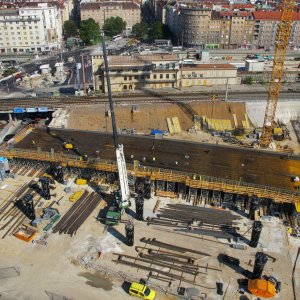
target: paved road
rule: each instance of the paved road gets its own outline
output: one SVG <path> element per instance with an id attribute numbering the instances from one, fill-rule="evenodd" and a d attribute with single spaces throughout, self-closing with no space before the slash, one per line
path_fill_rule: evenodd
<path id="1" fill-rule="evenodd" d="M 40 59 L 31 60 L 30 62 L 25 63 L 21 65 L 25 73 L 32 74 L 36 71 L 39 71 L 39 66 L 45 64 L 49 64 L 52 68 L 58 62 L 64 61 L 64 66 L 69 69 L 75 68 L 75 63 L 76 62 L 81 62 L 81 54 L 83 54 L 85 58 L 85 63 L 87 63 L 87 56 L 91 50 L 87 49 L 78 49 L 71 51 L 63 52 L 59 52 L 53 55 L 48 57 L 40 56 Z M 15 79 L 11 77 L 4 85 L 0 86 L 2 89 L 11 93 L 16 92 L 23 92 L 29 89 L 25 89 L 17 85 Z M 91 81 L 91 67 L 87 68 L 86 77 L 86 82 Z M 68 62 L 68 57 L 74 57 L 74 62 Z M 75 80 L 71 80 L 70 84 L 75 84 Z M 81 76 L 81 82 L 82 80 L 82 74 Z"/>
<path id="2" fill-rule="evenodd" d="M 300 156 L 290 156 L 285 154 L 219 145 L 182 141 L 166 140 L 156 140 L 151 137 L 137 136 L 123 136 L 120 136 L 120 143 L 124 143 L 124 149 L 127 163 L 131 163 L 135 160 L 139 160 L 142 164 L 155 167 L 170 169 L 227 179 L 294 190 L 291 178 L 295 173 L 300 174 Z M 70 130 L 51 130 L 48 134 L 45 128 L 40 128 L 35 130 L 15 147 L 20 148 L 33 149 L 38 146 L 44 151 L 50 152 L 52 147 L 57 152 L 64 152 L 63 143 L 68 142 L 72 143 L 79 150 L 68 154 L 79 155 L 87 155 L 90 157 L 99 157 L 108 160 L 115 160 L 115 153 L 113 145 L 113 140 L 111 134 L 84 131 Z M 32 140 L 36 141 L 36 147 L 33 146 Z"/>

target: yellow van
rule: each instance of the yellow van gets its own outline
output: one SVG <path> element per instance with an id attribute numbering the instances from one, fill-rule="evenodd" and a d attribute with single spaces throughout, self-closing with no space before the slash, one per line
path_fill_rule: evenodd
<path id="1" fill-rule="evenodd" d="M 129 293 L 131 296 L 135 296 L 145 300 L 154 300 L 156 296 L 156 292 L 145 285 L 142 284 L 137 282 L 132 282 L 129 289 Z"/>

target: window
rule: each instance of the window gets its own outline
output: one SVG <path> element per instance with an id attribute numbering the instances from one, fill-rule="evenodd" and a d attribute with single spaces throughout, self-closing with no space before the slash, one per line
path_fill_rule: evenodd
<path id="1" fill-rule="evenodd" d="M 155 75 L 154 73 L 153 78 L 156 79 L 157 77 L 156 73 Z"/>
<path id="2" fill-rule="evenodd" d="M 132 76 L 129 76 L 129 80 L 132 80 Z"/>
<path id="3" fill-rule="evenodd" d="M 166 74 L 166 78 L 169 79 L 169 74 Z"/>
<path id="4" fill-rule="evenodd" d="M 160 79 L 163 79 L 163 74 L 160 74 Z"/>
<path id="5" fill-rule="evenodd" d="M 174 80 L 176 77 L 176 75 L 174 73 L 173 76 Z"/>
<path id="6" fill-rule="evenodd" d="M 127 81 L 127 76 L 126 77 L 125 75 L 124 80 Z"/>

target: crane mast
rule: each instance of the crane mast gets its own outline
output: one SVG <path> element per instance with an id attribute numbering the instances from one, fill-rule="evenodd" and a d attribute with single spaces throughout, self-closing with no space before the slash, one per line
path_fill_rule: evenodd
<path id="1" fill-rule="evenodd" d="M 261 147 L 265 148 L 269 146 L 272 140 L 272 134 L 273 134 L 275 114 L 279 97 L 280 90 L 283 76 L 284 68 L 284 63 L 287 49 L 292 26 L 294 6 L 294 0 L 283 0 L 282 5 L 282 12 L 279 26 L 277 34 L 275 55 L 274 56 L 273 66 L 270 84 L 266 109 L 265 113 L 263 129 L 260 144 Z"/>
<path id="2" fill-rule="evenodd" d="M 124 154 L 123 145 L 118 143 L 118 135 L 116 125 L 116 121 L 114 107 L 112 97 L 110 78 L 109 71 L 107 55 L 106 51 L 106 47 L 104 39 L 104 33 L 102 33 L 101 36 L 103 52 L 105 71 L 106 75 L 109 103 L 112 121 L 112 125 L 114 142 L 116 153 L 117 164 L 119 177 L 120 191 L 121 192 L 120 199 L 116 199 L 118 203 L 121 208 L 127 208 L 130 204 L 130 194 L 127 174 L 125 157 Z"/>

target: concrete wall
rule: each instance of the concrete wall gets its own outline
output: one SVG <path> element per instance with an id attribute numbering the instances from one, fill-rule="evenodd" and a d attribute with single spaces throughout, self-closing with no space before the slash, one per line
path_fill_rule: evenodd
<path id="1" fill-rule="evenodd" d="M 286 124 L 291 120 L 296 120 L 300 115 L 300 101 L 282 101 L 278 103 L 278 104 L 275 117 L 275 120 L 279 120 Z M 251 102 L 246 102 L 246 110 L 249 117 L 251 121 L 255 127 L 262 127 L 265 113 L 266 105 L 266 101 L 255 101 Z"/>

